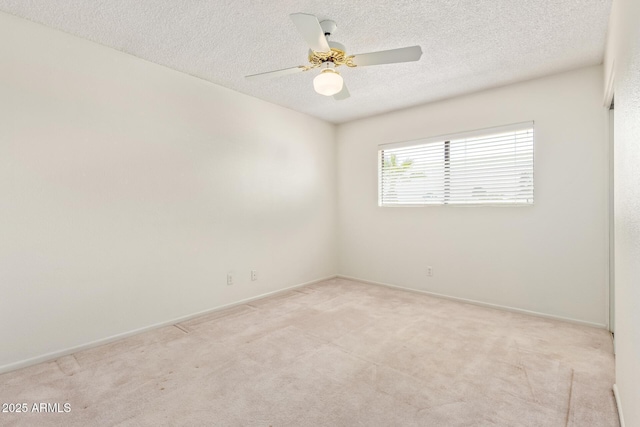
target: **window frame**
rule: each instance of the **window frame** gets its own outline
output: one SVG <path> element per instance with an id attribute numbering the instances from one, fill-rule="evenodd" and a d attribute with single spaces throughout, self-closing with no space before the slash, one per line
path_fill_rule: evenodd
<path id="1" fill-rule="evenodd" d="M 533 121 L 520 122 L 507 125 L 484 128 L 468 131 L 446 134 L 413 140 L 379 144 L 377 148 L 378 152 L 378 187 L 377 191 L 378 199 L 378 207 L 384 208 L 405 207 L 421 208 L 426 207 L 531 207 L 535 205 L 535 149 L 536 141 L 535 122 Z M 447 155 L 450 150 L 450 141 L 455 140 L 477 137 L 487 136 L 495 134 L 517 131 L 531 129 L 533 130 L 532 143 L 531 176 L 532 194 L 530 203 L 516 202 L 469 202 L 461 203 L 451 202 L 445 197 L 441 203 L 384 204 L 382 199 L 384 154 L 385 150 L 426 145 L 433 143 L 443 143 L 443 157 L 444 194 L 450 193 L 450 181 L 445 178 L 451 174 L 450 163 L 447 159 Z"/>

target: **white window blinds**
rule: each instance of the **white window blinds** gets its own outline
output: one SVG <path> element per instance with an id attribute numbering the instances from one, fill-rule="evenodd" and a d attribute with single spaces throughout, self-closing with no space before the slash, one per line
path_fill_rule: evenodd
<path id="1" fill-rule="evenodd" d="M 501 127 L 450 135 L 402 143 L 379 145 L 379 206 L 449 204 L 533 204 L 533 183 L 534 137 L 533 121 Z"/>

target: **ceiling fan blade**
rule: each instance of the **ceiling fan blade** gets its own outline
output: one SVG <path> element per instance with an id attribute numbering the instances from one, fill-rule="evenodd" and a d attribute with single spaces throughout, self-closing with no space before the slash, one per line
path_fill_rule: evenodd
<path id="1" fill-rule="evenodd" d="M 402 48 L 389 50 L 355 55 L 352 62 L 357 66 L 364 66 L 384 64 L 407 62 L 415 61 L 419 60 L 422 54 L 421 46 L 413 46 Z"/>
<path id="2" fill-rule="evenodd" d="M 295 67 L 278 70 L 262 73 L 247 76 L 244 78 L 251 80 L 260 80 L 278 77 L 305 71 L 305 67 L 301 66 L 297 66 L 299 67 Z"/>
<path id="3" fill-rule="evenodd" d="M 343 83 L 343 87 L 341 91 L 334 95 L 333 96 L 334 99 L 340 101 L 338 100 L 343 100 L 349 98 L 350 96 L 350 94 L 347 88 L 346 84 Z"/>
<path id="4" fill-rule="evenodd" d="M 302 13 L 295 13 L 290 15 L 290 17 L 300 33 L 306 42 L 313 51 L 320 52 L 327 52 L 331 50 L 318 20 L 316 16 Z"/>

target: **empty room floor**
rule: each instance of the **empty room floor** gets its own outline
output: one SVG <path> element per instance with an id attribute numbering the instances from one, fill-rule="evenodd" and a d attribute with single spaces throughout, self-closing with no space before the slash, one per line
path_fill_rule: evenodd
<path id="1" fill-rule="evenodd" d="M 332 279 L 162 328 L 0 376 L 0 403 L 28 403 L 28 413 L 0 413 L 0 425 L 95 425 L 148 426 L 171 425 L 258 426 L 619 426 L 611 388 L 615 378 L 611 336 L 604 330 L 461 303 L 417 293 L 340 279 Z M 33 403 L 70 403 L 69 413 L 31 413 Z"/>

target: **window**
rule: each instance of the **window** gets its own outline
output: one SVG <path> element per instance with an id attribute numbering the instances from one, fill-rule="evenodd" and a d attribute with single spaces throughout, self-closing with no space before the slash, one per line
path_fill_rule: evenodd
<path id="1" fill-rule="evenodd" d="M 533 121 L 513 125 L 400 143 L 379 145 L 379 206 L 469 204 L 482 205 L 495 204 L 528 205 L 533 204 L 533 162 L 534 136 Z"/>

